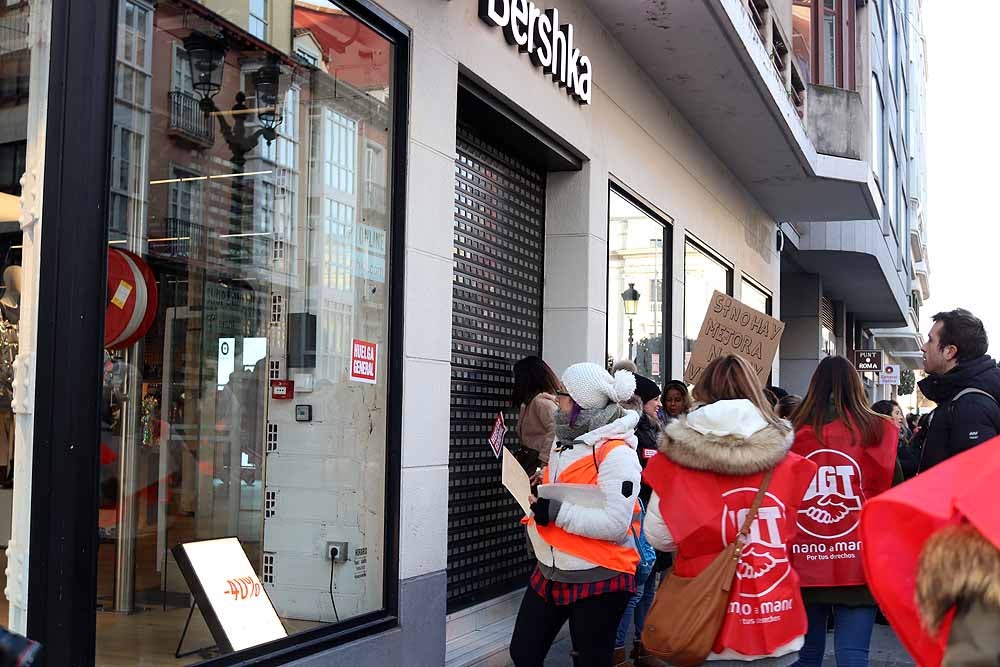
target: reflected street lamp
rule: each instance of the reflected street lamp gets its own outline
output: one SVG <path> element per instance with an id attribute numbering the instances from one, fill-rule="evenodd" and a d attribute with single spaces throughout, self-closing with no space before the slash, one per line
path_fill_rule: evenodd
<path id="1" fill-rule="evenodd" d="M 634 283 L 629 283 L 629 288 L 624 291 L 621 296 L 623 301 L 625 314 L 629 317 L 628 344 L 628 356 L 631 361 L 633 354 L 633 317 L 637 314 L 640 295 L 638 291 L 634 288 Z"/>
<path id="2" fill-rule="evenodd" d="M 235 174 L 231 182 L 231 206 L 230 233 L 243 232 L 244 196 L 244 175 L 247 154 L 257 146 L 262 136 L 269 145 L 277 138 L 277 129 L 283 119 L 284 97 L 289 88 L 289 72 L 282 69 L 278 58 L 272 53 L 251 77 L 257 108 L 251 111 L 246 104 L 247 95 L 241 90 L 235 94 L 235 103 L 231 109 L 232 123 L 228 121 L 213 99 L 223 89 L 226 52 L 228 48 L 224 35 L 210 36 L 198 31 L 194 31 L 182 41 L 188 56 L 188 65 L 193 88 L 200 97 L 199 107 L 205 116 L 215 115 L 226 143 L 231 151 Z M 256 112 L 260 127 L 252 132 L 246 125 L 249 114 Z M 244 241 L 238 241 L 231 245 L 241 246 Z"/>
<path id="3" fill-rule="evenodd" d="M 274 55 L 270 56 L 265 64 L 253 73 L 252 79 L 257 100 L 256 111 L 261 127 L 252 133 L 248 132 L 245 124 L 248 109 L 245 103 L 246 94 L 240 90 L 235 96 L 236 102 L 232 109 L 233 125 L 229 123 L 217 107 L 214 98 L 222 89 L 227 46 L 224 37 L 211 37 L 195 30 L 184 41 L 184 47 L 188 54 L 188 64 L 194 90 L 200 95 L 199 107 L 206 116 L 216 115 L 224 138 L 233 155 L 233 163 L 240 171 L 244 168 L 247 153 L 256 146 L 261 136 L 270 144 L 277 136 L 277 128 L 282 121 L 283 98 L 288 88 L 287 76 Z"/>

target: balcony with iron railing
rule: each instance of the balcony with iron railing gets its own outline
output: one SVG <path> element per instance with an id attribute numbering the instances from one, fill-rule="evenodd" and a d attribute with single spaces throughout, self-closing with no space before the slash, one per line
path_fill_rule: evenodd
<path id="1" fill-rule="evenodd" d="M 198 147 L 208 148 L 215 144 L 215 133 L 214 118 L 203 111 L 200 106 L 197 98 L 183 91 L 173 90 L 168 93 L 168 97 L 170 112 L 170 123 L 167 134 Z"/>
<path id="2" fill-rule="evenodd" d="M 165 219 L 165 226 L 162 236 L 155 236 L 148 241 L 150 254 L 159 257 L 184 260 L 194 257 L 194 249 L 203 246 L 205 241 L 204 227 L 197 223 L 193 223 L 189 220 L 171 217 Z"/>

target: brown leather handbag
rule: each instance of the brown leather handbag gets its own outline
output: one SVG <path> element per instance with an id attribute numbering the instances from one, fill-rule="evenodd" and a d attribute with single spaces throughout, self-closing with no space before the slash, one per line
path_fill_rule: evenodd
<path id="1" fill-rule="evenodd" d="M 724 621 L 737 565 L 752 523 L 756 517 L 774 470 L 766 472 L 744 522 L 734 541 L 725 548 L 704 571 L 692 578 L 679 577 L 672 570 L 656 593 L 653 604 L 647 616 L 641 638 L 645 651 L 678 667 L 688 667 L 702 664 L 711 652 Z"/>

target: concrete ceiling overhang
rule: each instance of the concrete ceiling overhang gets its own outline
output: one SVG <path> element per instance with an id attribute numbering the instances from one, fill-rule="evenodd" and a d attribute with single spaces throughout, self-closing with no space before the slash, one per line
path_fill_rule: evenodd
<path id="1" fill-rule="evenodd" d="M 873 220 L 881 215 L 876 203 L 876 187 L 867 162 L 818 154 L 784 88 L 751 19 L 741 0 L 586 0 L 590 9 L 764 208 L 777 222 Z"/>
<path id="2" fill-rule="evenodd" d="M 829 298 L 847 303 L 855 319 L 867 327 L 893 328 L 907 326 L 905 305 L 898 302 L 884 270 L 876 256 L 870 253 L 839 250 L 799 250 L 786 248 L 782 255 L 782 274 L 798 271 L 822 276 L 823 291 Z"/>
<path id="3" fill-rule="evenodd" d="M 921 335 L 909 326 L 908 327 L 889 329 L 873 329 L 872 333 L 883 348 L 889 351 L 891 355 L 901 363 L 912 370 L 916 370 L 922 367 L 922 354 L 921 347 L 923 343 Z"/>

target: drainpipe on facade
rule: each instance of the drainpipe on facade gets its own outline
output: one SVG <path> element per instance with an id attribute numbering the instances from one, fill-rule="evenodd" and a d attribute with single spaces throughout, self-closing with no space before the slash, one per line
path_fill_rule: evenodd
<path id="1" fill-rule="evenodd" d="M 28 44 L 31 48 L 27 130 L 26 171 L 22 178 L 21 211 L 19 222 L 23 234 L 22 263 L 21 316 L 19 324 L 19 350 L 15 361 L 12 408 L 14 413 L 15 445 L 12 533 L 7 550 L 7 587 L 4 591 L 9 601 L 9 628 L 23 635 L 27 630 L 27 599 L 29 568 L 28 552 L 30 540 L 35 373 L 41 234 L 42 201 L 49 75 L 51 0 L 33 0 L 31 8 Z"/>

